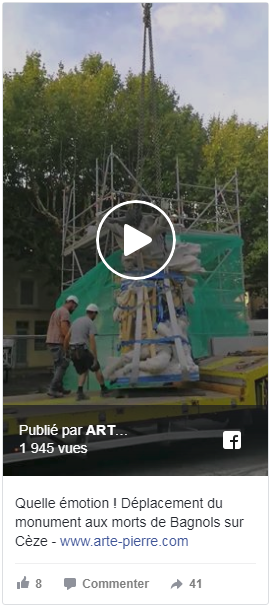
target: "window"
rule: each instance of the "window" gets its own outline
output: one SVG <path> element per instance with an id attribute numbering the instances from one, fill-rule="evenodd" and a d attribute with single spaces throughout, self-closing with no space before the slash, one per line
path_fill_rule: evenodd
<path id="1" fill-rule="evenodd" d="M 34 334 L 37 335 L 46 335 L 48 326 L 48 322 L 46 321 L 35 321 Z M 35 339 L 34 342 L 34 350 L 37 351 L 42 351 L 46 350 L 46 346 L 45 339 L 39 338 L 41 339 Z"/>
<path id="2" fill-rule="evenodd" d="M 29 279 L 25 279 L 20 281 L 20 305 L 23 306 L 33 306 L 34 304 L 34 281 Z"/>

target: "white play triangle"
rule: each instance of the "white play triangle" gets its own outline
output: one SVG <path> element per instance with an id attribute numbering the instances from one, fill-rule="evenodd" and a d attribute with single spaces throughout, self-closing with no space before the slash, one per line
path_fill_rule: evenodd
<path id="1" fill-rule="evenodd" d="M 124 228 L 124 256 L 128 256 L 133 253 L 144 247 L 152 242 L 152 238 L 140 231 L 125 223 Z"/>

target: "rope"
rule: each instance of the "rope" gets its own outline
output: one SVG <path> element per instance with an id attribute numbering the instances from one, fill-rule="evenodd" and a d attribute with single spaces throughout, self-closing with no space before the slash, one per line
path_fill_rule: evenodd
<path id="1" fill-rule="evenodd" d="M 136 176 L 137 180 L 136 189 L 136 195 L 138 192 L 139 184 L 142 184 L 144 145 L 145 111 L 145 93 L 146 71 L 146 60 L 147 32 L 148 34 L 149 51 L 150 63 L 150 88 L 151 108 L 153 124 L 154 153 L 155 157 L 156 181 L 156 190 L 158 198 L 162 196 L 161 168 L 160 157 L 160 152 L 159 135 L 157 117 L 156 92 L 156 86 L 154 58 L 151 17 L 151 3 L 142 3 L 143 11 L 143 21 L 144 25 L 143 42 L 142 67 L 141 80 L 140 102 L 139 121 L 138 149 L 137 158 L 137 165 Z"/>
<path id="2" fill-rule="evenodd" d="M 144 28 L 143 39 L 142 69 L 141 76 L 140 106 L 139 113 L 139 125 L 138 142 L 137 165 L 136 176 L 137 180 L 136 189 L 136 197 L 138 193 L 139 184 L 142 185 L 143 161 L 143 142 L 144 136 L 145 114 L 145 82 L 146 60 L 146 35 L 147 33 L 145 24 Z"/>
<path id="3" fill-rule="evenodd" d="M 156 94 L 156 86 L 155 75 L 154 58 L 152 34 L 151 18 L 150 17 L 148 30 L 149 32 L 149 41 L 150 59 L 151 91 L 152 115 L 153 119 L 154 131 L 154 145 L 156 168 L 156 184 L 157 196 L 162 197 L 161 174 L 160 151 L 159 136 L 157 115 Z"/>

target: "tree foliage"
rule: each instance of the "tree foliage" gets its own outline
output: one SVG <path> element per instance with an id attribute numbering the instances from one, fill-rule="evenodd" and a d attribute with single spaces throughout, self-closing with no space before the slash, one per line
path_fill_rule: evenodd
<path id="1" fill-rule="evenodd" d="M 238 172 L 238 181 L 242 236 L 244 240 L 244 258 L 246 278 L 246 285 L 254 287 L 267 286 L 267 223 L 268 201 L 268 133 L 267 126 L 262 128 L 252 123 L 239 122 L 237 116 L 235 114 L 225 122 L 218 118 L 212 118 L 207 128 L 208 140 L 203 149 L 204 162 L 200 180 L 208 185 L 215 177 L 221 187 L 234 175 L 236 168 Z"/>
<path id="2" fill-rule="evenodd" d="M 113 143 L 115 151 L 135 175 L 136 169 L 139 114 L 140 77 L 130 72 L 123 82 L 114 64 L 104 61 L 99 53 L 86 56 L 79 66 L 67 72 L 61 61 L 56 75 L 49 75 L 39 53 L 27 55 L 22 71 L 4 75 L 3 123 L 4 127 L 3 161 L 4 181 L 4 246 L 6 255 L 19 259 L 24 258 L 31 261 L 32 266 L 46 263 L 58 280 L 60 264 L 63 189 L 68 187 L 75 179 L 77 206 L 84 210 L 95 192 L 95 161 L 97 157 L 103 165 Z M 189 105 L 182 106 L 176 92 L 158 78 L 156 84 L 158 122 L 160 135 L 163 195 L 171 197 L 176 195 L 175 161 L 178 155 L 182 183 L 202 183 L 213 186 L 215 176 L 221 185 L 227 181 L 237 166 L 240 186 L 242 227 L 245 243 L 245 260 L 247 279 L 250 284 L 266 280 L 267 236 L 266 220 L 267 212 L 267 127 L 260 129 L 257 125 L 240 123 L 235 115 L 225 122 L 213 117 L 206 128 L 198 113 Z M 144 160 L 143 183 L 150 193 L 155 194 L 155 161 L 153 151 L 153 117 L 150 111 L 151 93 L 150 80 L 147 75 L 144 144 Z M 131 181 L 116 172 L 115 189 L 131 190 Z"/>

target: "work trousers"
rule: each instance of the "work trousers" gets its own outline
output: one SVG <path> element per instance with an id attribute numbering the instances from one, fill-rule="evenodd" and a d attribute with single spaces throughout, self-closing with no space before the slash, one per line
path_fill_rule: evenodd
<path id="1" fill-rule="evenodd" d="M 54 363 L 54 374 L 52 380 L 50 384 L 50 391 L 60 391 L 63 387 L 63 378 L 67 369 L 69 365 L 69 360 L 64 353 L 63 345 L 50 345 L 49 348 L 52 354 Z"/>

